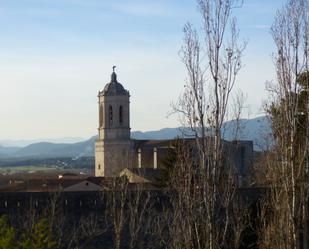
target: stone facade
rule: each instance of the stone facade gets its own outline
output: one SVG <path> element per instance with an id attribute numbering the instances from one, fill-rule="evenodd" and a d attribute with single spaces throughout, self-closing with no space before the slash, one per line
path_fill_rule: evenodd
<path id="1" fill-rule="evenodd" d="M 99 129 L 98 127 L 99 136 L 95 146 L 95 176 L 118 176 L 121 170 L 128 167 L 131 167 L 131 161 L 132 149 L 130 137 L 130 125 L 129 100 L 130 96 L 128 91 L 124 89 L 122 85 L 117 80 L 117 76 L 114 71 L 111 76 L 111 82 L 107 84 L 103 90 L 98 93 L 99 102 L 98 100 L 99 108 Z"/>

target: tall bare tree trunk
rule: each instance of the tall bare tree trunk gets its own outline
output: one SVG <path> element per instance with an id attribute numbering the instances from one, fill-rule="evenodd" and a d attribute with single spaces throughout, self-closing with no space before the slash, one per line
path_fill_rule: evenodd
<path id="1" fill-rule="evenodd" d="M 195 142 L 193 147 L 190 143 L 183 143 L 184 150 L 178 151 L 179 159 L 176 164 L 177 173 L 174 178 L 174 188 L 177 194 L 178 205 L 174 207 L 175 211 L 175 217 L 186 217 L 184 222 L 185 226 L 182 232 L 182 246 L 172 248 L 200 248 L 215 249 L 229 246 L 228 230 L 231 226 L 231 214 L 232 204 L 237 184 L 235 166 L 224 155 L 224 148 L 221 135 L 222 125 L 227 119 L 230 97 L 235 84 L 237 74 L 241 68 L 241 59 L 245 44 L 238 44 L 238 30 L 236 26 L 236 20 L 232 16 L 233 9 L 242 5 L 242 1 L 232 0 L 198 0 L 198 7 L 202 16 L 203 28 L 203 38 L 205 43 L 200 42 L 199 34 L 189 23 L 184 26 L 184 44 L 181 50 L 181 56 L 187 71 L 187 80 L 184 92 L 173 109 L 180 114 L 185 126 L 190 127 L 195 135 Z M 174 233 L 179 233 L 179 226 Z M 225 212 L 217 212 L 222 208 Z"/>
<path id="2" fill-rule="evenodd" d="M 308 130 L 308 85 L 303 81 L 308 81 L 308 45 L 309 41 L 308 32 L 308 9 L 309 5 L 308 0 L 289 0 L 283 8 L 278 12 L 271 30 L 276 47 L 275 58 L 275 66 L 277 74 L 277 83 L 270 88 L 271 95 L 271 99 L 268 110 L 272 119 L 273 132 L 277 143 L 274 152 L 276 160 L 268 164 L 273 170 L 270 183 L 271 189 L 270 203 L 269 204 L 274 215 L 270 219 L 264 231 L 264 239 L 270 239 L 270 234 L 274 233 L 275 226 L 279 231 L 276 235 L 275 243 L 264 242 L 273 248 L 282 248 L 299 249 L 301 240 L 304 244 L 304 248 L 307 248 L 307 240 L 306 236 L 307 224 L 307 220 L 306 216 L 308 200 L 308 142 L 307 138 Z"/>

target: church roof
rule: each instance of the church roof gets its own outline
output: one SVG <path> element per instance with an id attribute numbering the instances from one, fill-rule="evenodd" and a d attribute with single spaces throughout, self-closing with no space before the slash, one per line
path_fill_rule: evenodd
<path id="1" fill-rule="evenodd" d="M 125 169 L 121 171 L 119 175 L 122 176 L 126 176 L 128 179 L 130 183 L 158 183 L 162 177 L 162 175 L 163 171 L 161 169 L 147 168 L 125 168 Z"/>
<path id="2" fill-rule="evenodd" d="M 104 88 L 100 93 L 106 96 L 107 95 L 127 95 L 129 94 L 127 90 L 125 90 L 121 83 L 120 84 L 117 80 L 117 75 L 114 71 L 111 76 L 111 82 L 106 84 Z"/>

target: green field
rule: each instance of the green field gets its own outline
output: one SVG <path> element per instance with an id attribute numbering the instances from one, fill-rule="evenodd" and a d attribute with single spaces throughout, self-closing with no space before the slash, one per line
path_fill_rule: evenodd
<path id="1" fill-rule="evenodd" d="M 47 167 L 43 166 L 39 166 L 30 165 L 26 166 L 7 166 L 9 167 L 4 166 L 0 167 L 0 172 L 8 172 L 25 171 L 46 171 L 55 170 L 59 169 L 59 166 L 49 166 Z"/>

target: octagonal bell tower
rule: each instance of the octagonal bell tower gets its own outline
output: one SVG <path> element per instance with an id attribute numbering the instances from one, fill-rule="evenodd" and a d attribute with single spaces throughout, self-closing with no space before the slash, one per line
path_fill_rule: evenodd
<path id="1" fill-rule="evenodd" d="M 130 167 L 132 154 L 131 151 L 130 128 L 130 114 L 129 101 L 130 97 L 129 93 L 117 80 L 117 76 L 114 70 L 115 66 L 114 65 L 110 83 L 106 84 L 103 90 L 98 93 L 99 102 L 98 100 L 99 108 L 99 129 L 98 127 L 99 137 L 95 144 L 95 175 L 98 176 L 114 177 L 119 176 L 120 171 L 125 168 Z"/>

